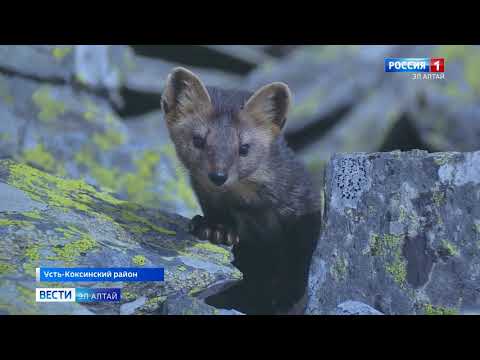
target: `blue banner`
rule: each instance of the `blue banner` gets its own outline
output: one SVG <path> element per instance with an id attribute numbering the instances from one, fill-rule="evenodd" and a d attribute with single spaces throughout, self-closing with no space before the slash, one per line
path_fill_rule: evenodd
<path id="1" fill-rule="evenodd" d="M 85 268 L 43 268 L 36 268 L 36 278 L 38 282 L 129 282 L 152 281 L 164 281 L 164 268 Z"/>

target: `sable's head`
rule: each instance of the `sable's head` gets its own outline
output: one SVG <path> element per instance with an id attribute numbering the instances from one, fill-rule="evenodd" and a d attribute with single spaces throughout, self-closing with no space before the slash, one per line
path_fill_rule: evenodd
<path id="1" fill-rule="evenodd" d="M 241 92 L 224 91 L 213 88 L 206 88 L 197 76 L 184 68 L 175 68 L 168 77 L 162 97 L 162 105 L 170 135 L 180 159 L 196 180 L 220 190 L 224 190 L 244 179 L 253 179 L 262 161 L 266 161 L 271 145 L 280 134 L 284 126 L 291 101 L 290 90 L 286 84 L 277 82 L 262 87 L 253 94 Z"/>

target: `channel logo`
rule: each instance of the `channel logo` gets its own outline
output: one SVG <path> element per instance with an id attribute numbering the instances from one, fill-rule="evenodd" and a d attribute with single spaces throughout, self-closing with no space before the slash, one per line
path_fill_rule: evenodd
<path id="1" fill-rule="evenodd" d="M 444 73 L 445 69 L 445 58 L 384 58 L 384 64 L 385 72 L 407 72 L 418 73 L 422 72 L 429 73 Z"/>
<path id="2" fill-rule="evenodd" d="M 36 288 L 36 302 L 75 302 L 79 303 L 108 302 L 119 302 L 121 299 L 121 288 Z"/>
<path id="3" fill-rule="evenodd" d="M 36 302 L 76 302 L 76 288 L 36 288 Z"/>

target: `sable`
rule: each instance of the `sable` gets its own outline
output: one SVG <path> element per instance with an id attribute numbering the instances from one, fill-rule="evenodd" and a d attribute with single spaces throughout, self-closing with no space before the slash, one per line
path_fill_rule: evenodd
<path id="1" fill-rule="evenodd" d="M 201 239 L 220 244 L 233 245 L 234 264 L 243 274 L 243 280 L 223 293 L 207 299 L 209 304 L 219 307 L 233 307 L 248 314 L 264 314 L 299 312 L 299 304 L 304 302 L 311 256 L 320 233 L 321 221 L 320 198 L 305 168 L 285 142 L 282 131 L 285 125 L 292 97 L 287 84 L 277 82 L 265 85 L 253 93 L 206 87 L 196 75 L 183 68 L 175 68 L 168 77 L 162 99 L 162 104 L 168 129 L 179 158 L 189 173 L 191 182 L 203 212 L 203 216 L 198 215 L 193 218 L 190 225 L 191 232 Z"/>

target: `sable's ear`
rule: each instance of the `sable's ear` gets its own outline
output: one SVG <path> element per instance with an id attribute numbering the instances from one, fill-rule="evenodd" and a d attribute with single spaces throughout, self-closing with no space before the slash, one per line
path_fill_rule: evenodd
<path id="1" fill-rule="evenodd" d="M 261 123 L 267 123 L 272 124 L 278 127 L 278 130 L 281 130 L 285 124 L 287 114 L 291 105 L 292 100 L 290 89 L 285 83 L 279 82 L 275 82 L 264 86 L 255 92 L 246 103 L 244 107 L 244 111 Z"/>
<path id="2" fill-rule="evenodd" d="M 208 108 L 211 104 L 211 100 L 207 90 L 199 78 L 193 72 L 181 67 L 177 67 L 168 75 L 165 88 L 162 97 L 162 107 L 166 115 L 171 115 L 176 119 L 181 116 L 184 116 L 198 110 Z"/>

